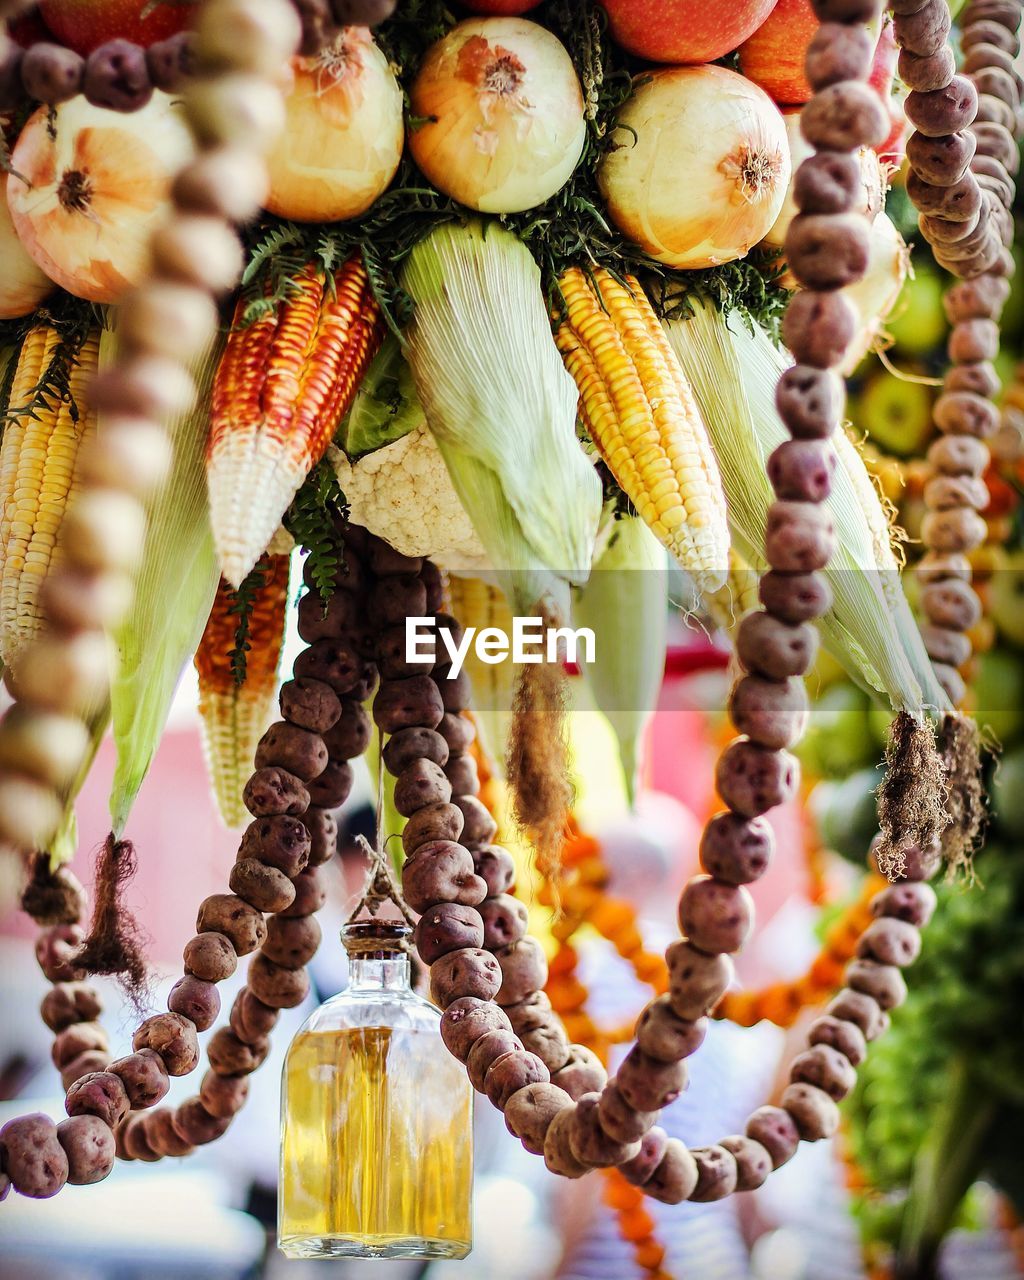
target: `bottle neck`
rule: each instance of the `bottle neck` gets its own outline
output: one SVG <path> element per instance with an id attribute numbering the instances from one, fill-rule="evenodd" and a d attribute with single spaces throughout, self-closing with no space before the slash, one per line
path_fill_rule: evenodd
<path id="1" fill-rule="evenodd" d="M 410 961 L 407 954 L 398 952 L 385 955 L 377 954 L 349 954 L 349 991 L 409 990 L 411 981 Z"/>

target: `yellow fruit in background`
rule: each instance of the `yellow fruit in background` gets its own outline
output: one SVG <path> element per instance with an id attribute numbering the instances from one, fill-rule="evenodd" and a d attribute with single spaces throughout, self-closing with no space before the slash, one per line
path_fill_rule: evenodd
<path id="1" fill-rule="evenodd" d="M 846 679 L 846 674 L 842 665 L 824 648 L 820 648 L 813 667 L 808 674 L 809 688 L 813 696 L 840 681 Z"/>
<path id="2" fill-rule="evenodd" d="M 970 629 L 967 633 L 975 653 L 986 653 L 994 647 L 997 634 L 996 625 L 991 617 L 982 617 L 974 627 Z"/>
<path id="3" fill-rule="evenodd" d="M 990 730 L 1004 747 L 1018 740 L 1024 727 L 1024 662 L 1019 655 L 1005 650 L 993 650 L 977 656 L 975 660 L 975 677 L 967 699 L 967 707 L 983 730 Z"/>
<path id="4" fill-rule="evenodd" d="M 914 263 L 914 274 L 906 283 L 886 326 L 900 352 L 910 355 L 923 355 L 929 353 L 945 340 L 948 328 L 942 304 L 945 283 L 933 270 Z"/>
<path id="5" fill-rule="evenodd" d="M 1014 646 L 1024 648 L 1024 551 L 1015 551 L 1005 556 L 1002 566 L 994 565 L 989 585 L 989 607 L 990 615 L 1001 635 Z"/>
<path id="6" fill-rule="evenodd" d="M 859 400 L 855 420 L 857 426 L 867 431 L 873 443 L 885 452 L 898 455 L 921 454 L 932 433 L 932 391 L 919 383 L 902 380 L 886 372 L 879 372 L 866 386 Z"/>

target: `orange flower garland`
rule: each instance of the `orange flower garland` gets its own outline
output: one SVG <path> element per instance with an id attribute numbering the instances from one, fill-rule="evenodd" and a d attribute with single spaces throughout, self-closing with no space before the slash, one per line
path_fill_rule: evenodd
<path id="1" fill-rule="evenodd" d="M 672 1280 L 671 1275 L 662 1268 L 667 1249 L 655 1236 L 656 1222 L 644 1204 L 646 1198 L 642 1190 L 631 1185 L 616 1168 L 604 1169 L 603 1201 L 616 1212 L 621 1237 L 633 1246 L 635 1259 L 640 1268 L 650 1273 L 652 1280 Z"/>
<path id="2" fill-rule="evenodd" d="M 775 983 L 757 991 L 727 992 L 712 1016 L 744 1026 L 751 1026 L 766 1020 L 782 1028 L 791 1027 L 805 1008 L 823 1003 L 834 995 L 841 985 L 844 968 L 853 959 L 858 939 L 871 920 L 870 899 L 887 886 L 888 881 L 873 871 L 865 877 L 858 897 L 827 930 L 823 946 L 805 974 L 794 981 Z"/>
<path id="3" fill-rule="evenodd" d="M 580 929 L 588 925 L 609 942 L 630 965 L 639 980 L 659 995 L 668 989 L 668 973 L 664 958 L 645 949 L 635 908 L 628 901 L 607 894 L 609 876 L 598 839 L 581 831 L 576 817 L 570 813 L 558 860 L 559 879 L 542 876 L 538 897 L 552 912 L 551 933 L 558 945 L 550 960 L 545 990 L 570 1039 L 591 1049 L 607 1065 L 612 1046 L 633 1040 L 633 1021 L 611 1030 L 600 1027 L 587 1010 L 590 993 L 578 975 L 579 954 L 572 942 Z M 781 1027 L 791 1027 L 803 1009 L 825 1002 L 841 987 L 844 969 L 853 956 L 858 938 L 871 919 L 868 903 L 888 883 L 875 872 L 866 877 L 857 898 L 827 930 L 823 947 L 804 976 L 794 981 L 773 984 L 759 991 L 727 993 L 713 1015 L 746 1027 L 766 1019 Z M 603 1201 L 616 1212 L 621 1238 L 633 1246 L 636 1264 L 656 1280 L 672 1280 L 662 1268 L 666 1250 L 655 1234 L 656 1222 L 644 1205 L 645 1195 L 613 1168 L 604 1170 Z M 824 850 L 809 823 L 805 823 L 810 899 L 818 905 L 825 899 Z M 484 752 L 476 741 L 473 746 L 480 782 L 480 798 L 498 820 L 500 810 L 500 785 Z"/>

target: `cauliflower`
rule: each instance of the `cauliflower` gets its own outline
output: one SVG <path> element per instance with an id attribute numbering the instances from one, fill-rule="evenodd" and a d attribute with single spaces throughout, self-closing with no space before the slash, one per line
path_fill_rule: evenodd
<path id="1" fill-rule="evenodd" d="M 332 446 L 327 453 L 351 510 L 351 520 L 383 538 L 399 552 L 411 556 L 429 556 L 440 568 L 473 575 L 489 568 L 488 558 L 456 493 L 436 441 L 424 422 L 400 439 L 369 454 L 352 465 L 341 450 Z"/>

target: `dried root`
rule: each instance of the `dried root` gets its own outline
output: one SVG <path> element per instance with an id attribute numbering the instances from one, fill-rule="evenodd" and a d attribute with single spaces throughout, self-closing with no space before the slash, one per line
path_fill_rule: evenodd
<path id="1" fill-rule="evenodd" d="M 75 962 L 88 973 L 115 975 L 125 993 L 139 1010 L 145 1006 L 148 994 L 148 971 L 144 954 L 145 939 L 139 926 L 122 901 L 123 890 L 138 869 L 134 846 L 128 841 L 116 841 L 112 833 L 107 838 L 97 859 L 94 908 L 89 934 Z"/>
<path id="2" fill-rule="evenodd" d="M 938 746 L 945 767 L 947 782 L 947 812 L 951 820 L 942 835 L 942 852 L 950 875 L 963 871 L 971 877 L 973 855 L 982 840 L 988 816 L 982 779 L 982 752 L 979 731 L 973 720 L 957 714 L 946 715 L 939 727 Z"/>
<path id="3" fill-rule="evenodd" d="M 878 867 L 890 880 L 898 877 L 905 870 L 905 851 L 913 845 L 925 850 L 946 830 L 951 820 L 947 807 L 946 769 L 928 721 L 918 724 L 907 712 L 900 712 L 893 723 L 886 752 L 887 774 L 877 790 L 878 813 L 881 836 L 875 851 Z"/>

